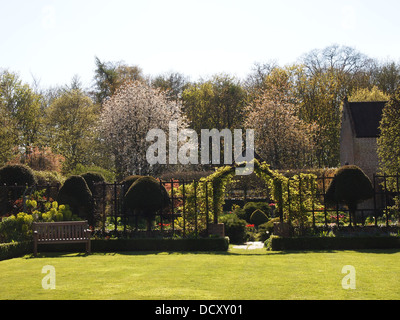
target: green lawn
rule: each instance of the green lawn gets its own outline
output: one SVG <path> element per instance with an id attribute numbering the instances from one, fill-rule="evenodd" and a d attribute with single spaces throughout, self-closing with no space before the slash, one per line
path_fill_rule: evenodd
<path id="1" fill-rule="evenodd" d="M 182 300 L 186 299 L 213 300 L 330 299 L 400 299 L 400 251 L 396 250 L 358 252 L 354 251 L 291 253 L 267 252 L 263 249 L 253 250 L 231 249 L 225 253 L 138 253 L 94 254 L 87 256 L 80 254 L 44 254 L 35 259 L 30 256 L 0 262 L 0 299 L 73 299 L 89 299 Z M 345 274 L 340 273 L 344 265 L 353 265 L 356 271 L 356 290 L 346 290 L 342 288 L 342 280 Z M 47 274 L 42 274 L 42 268 L 47 265 L 53 266 L 56 271 L 56 290 L 46 290 L 42 289 L 42 279 Z"/>

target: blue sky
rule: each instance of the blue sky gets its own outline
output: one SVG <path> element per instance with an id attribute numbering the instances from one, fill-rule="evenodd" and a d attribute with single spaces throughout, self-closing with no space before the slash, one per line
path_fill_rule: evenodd
<path id="1" fill-rule="evenodd" d="M 125 0 L 0 0 L 0 67 L 18 73 L 24 82 L 31 83 L 34 76 L 42 87 L 68 84 L 74 75 L 79 75 L 85 87 L 91 86 L 95 67 L 94 61 L 95 55 L 105 61 L 123 61 L 131 65 L 139 65 L 145 74 L 154 75 L 170 71 L 181 72 L 194 80 L 217 73 L 224 72 L 243 78 L 249 73 L 254 63 L 275 60 L 281 65 L 296 62 L 301 55 L 313 49 L 321 49 L 334 43 L 350 46 L 373 58 L 400 61 L 400 20 L 398 16 L 400 9 L 400 0 L 352 0 L 342 1 L 310 0 L 306 1 L 292 0 L 271 1 L 267 0 L 149 0 L 145 1 Z"/>

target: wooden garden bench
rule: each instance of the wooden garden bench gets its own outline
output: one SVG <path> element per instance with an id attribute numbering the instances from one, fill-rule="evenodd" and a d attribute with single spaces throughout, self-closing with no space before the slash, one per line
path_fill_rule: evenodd
<path id="1" fill-rule="evenodd" d="M 89 228 L 87 221 L 71 221 L 67 222 L 55 222 L 37 223 L 33 223 L 34 254 L 37 257 L 37 250 L 38 244 L 46 244 L 69 243 L 86 243 L 86 253 L 90 253 L 91 249 L 91 245 L 90 241 L 91 231 Z"/>

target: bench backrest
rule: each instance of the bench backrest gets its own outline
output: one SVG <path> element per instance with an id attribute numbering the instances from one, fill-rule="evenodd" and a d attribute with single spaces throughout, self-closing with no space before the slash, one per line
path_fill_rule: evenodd
<path id="1" fill-rule="evenodd" d="M 63 240 L 86 239 L 90 239 L 90 232 L 86 232 L 89 228 L 87 221 L 71 221 L 67 222 L 62 222 L 40 223 L 33 223 L 33 231 L 37 233 L 37 241 L 56 240 Z"/>

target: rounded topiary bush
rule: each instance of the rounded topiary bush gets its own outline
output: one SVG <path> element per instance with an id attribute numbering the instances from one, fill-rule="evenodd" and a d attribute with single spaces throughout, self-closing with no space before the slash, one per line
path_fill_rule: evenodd
<path id="1" fill-rule="evenodd" d="M 13 165 L 7 165 L 1 168 L 0 169 L 0 215 L 5 215 L 9 213 L 13 210 L 13 202 L 20 198 L 26 190 L 26 186 L 32 186 L 36 184 L 37 180 L 33 171 L 30 167 L 20 164 Z M 8 187 L 4 187 L 5 184 Z"/>
<path id="2" fill-rule="evenodd" d="M 93 172 L 88 172 L 81 175 L 83 177 L 87 184 L 92 194 L 94 194 L 96 190 L 95 191 L 95 186 L 96 184 L 105 182 L 105 179 L 103 175 L 99 173 Z"/>
<path id="3" fill-rule="evenodd" d="M 156 211 L 163 209 L 170 204 L 170 199 L 168 193 L 162 184 L 158 180 L 154 178 L 149 176 L 145 176 L 136 179 L 131 185 L 125 195 L 125 204 L 126 208 L 131 210 L 132 212 L 136 210 L 140 211 L 147 221 L 147 228 L 149 232 L 151 229 L 151 224 L 154 220 Z"/>
<path id="4" fill-rule="evenodd" d="M 37 181 L 33 170 L 27 166 L 20 164 L 16 164 L 14 165 L 6 165 L 0 169 L 0 184 L 10 186 L 16 185 L 21 186 L 29 185 L 28 186 L 36 185 Z"/>
<path id="5" fill-rule="evenodd" d="M 259 209 L 256 209 L 252 214 L 250 218 L 250 222 L 254 224 L 257 228 L 260 225 L 265 223 L 268 222 L 268 218 L 265 214 L 264 212 Z"/>
<path id="6" fill-rule="evenodd" d="M 80 176 L 71 176 L 66 179 L 63 185 L 60 189 L 58 195 L 57 200 L 59 204 L 64 204 L 68 205 L 71 209 L 73 214 L 83 219 L 88 220 L 91 225 L 95 222 L 93 221 L 92 206 L 92 194 L 84 178 Z"/>
<path id="7" fill-rule="evenodd" d="M 125 179 L 121 181 L 121 185 L 122 183 L 124 187 L 125 188 L 123 189 L 127 191 L 125 193 L 127 192 L 132 184 L 139 179 L 143 177 L 144 176 L 138 175 L 132 175 L 125 178 Z"/>
<path id="8" fill-rule="evenodd" d="M 355 214 L 359 203 L 366 200 L 370 199 L 374 194 L 373 186 L 370 180 L 362 170 L 362 169 L 354 165 L 350 165 L 339 168 L 336 172 L 326 192 L 326 200 L 328 204 L 344 203 L 348 207 L 349 211 L 353 218 L 353 222 L 356 223 Z"/>

